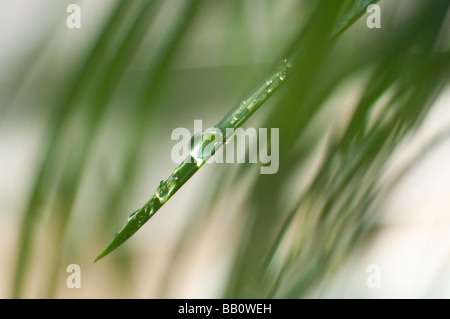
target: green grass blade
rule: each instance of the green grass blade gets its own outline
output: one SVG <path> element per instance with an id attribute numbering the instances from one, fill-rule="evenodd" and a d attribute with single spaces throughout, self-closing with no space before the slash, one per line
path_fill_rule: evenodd
<path id="1" fill-rule="evenodd" d="M 132 7 L 131 2 L 122 2 L 117 5 L 112 16 L 107 22 L 103 33 L 99 35 L 99 39 L 92 50 L 88 55 L 86 61 L 78 74 L 74 78 L 69 90 L 57 107 L 51 114 L 49 122 L 50 126 L 48 130 L 48 141 L 43 150 L 42 160 L 24 216 L 20 232 L 18 247 L 18 253 L 12 291 L 12 296 L 15 298 L 21 297 L 24 285 L 27 281 L 27 272 L 29 261 L 31 257 L 33 241 L 36 231 L 37 224 L 41 217 L 43 203 L 46 197 L 46 186 L 49 182 L 49 172 L 55 164 L 54 159 L 57 147 L 57 141 L 68 116 L 76 106 L 76 102 L 79 97 L 84 94 L 86 87 L 91 81 L 92 73 L 99 69 L 99 61 L 105 56 L 107 51 L 117 35 L 119 23 Z"/>
<path id="2" fill-rule="evenodd" d="M 162 181 L 155 193 L 146 204 L 139 209 L 102 253 L 94 260 L 97 261 L 106 256 L 122 244 L 128 239 L 159 210 L 164 203 L 173 196 L 178 189 L 194 175 L 213 153 L 206 158 L 199 160 L 190 156 L 171 174 L 167 180 Z M 231 130 L 241 126 L 284 84 L 287 78 L 291 75 L 293 68 L 299 57 L 302 51 L 297 51 L 289 58 L 283 59 L 272 73 L 251 93 L 240 103 L 233 108 L 215 127 L 221 131 L 223 139 L 222 144 L 231 137 L 227 135 Z M 318 41 L 324 43 L 334 39 L 336 35 L 340 34 L 352 24 L 359 16 L 365 12 L 365 8 L 358 1 L 358 7 L 347 16 L 344 22 L 334 29 L 334 33 Z M 322 3 L 320 9 L 333 17 L 342 3 L 338 1 L 333 5 Z M 211 141 L 204 141 L 200 147 L 202 149 L 206 148 Z M 326 25 L 331 29 L 334 19 Z M 365 1 L 364 3 L 374 3 L 377 1 Z M 165 194 L 162 197 L 157 194 L 162 192 Z M 321 25 L 317 21 L 313 21 L 317 25 Z M 326 33 L 331 30 L 325 30 Z"/>

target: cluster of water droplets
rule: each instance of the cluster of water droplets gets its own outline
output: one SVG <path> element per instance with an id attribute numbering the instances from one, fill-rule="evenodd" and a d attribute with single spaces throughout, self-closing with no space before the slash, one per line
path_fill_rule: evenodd
<path id="1" fill-rule="evenodd" d="M 267 93 L 271 93 L 273 90 L 272 83 L 273 85 L 273 80 L 269 80 L 267 81 L 266 82 L 266 86 L 268 87 L 267 89 Z"/>
<path id="2" fill-rule="evenodd" d="M 226 121 L 230 121 L 231 127 L 226 123 L 219 123 L 218 127 L 206 130 L 193 136 L 189 145 L 189 151 L 190 155 L 173 173 L 168 179 L 162 181 L 156 190 L 154 195 L 145 206 L 133 212 L 128 219 L 127 229 L 116 234 L 116 236 L 122 235 L 122 238 L 116 238 L 100 256 L 96 260 L 104 256 L 114 249 L 133 234 L 135 231 L 148 221 L 153 214 L 170 198 L 183 182 L 179 178 L 185 180 L 184 174 L 190 170 L 199 168 L 221 147 L 224 141 L 221 129 L 225 130 L 226 136 L 225 143 L 228 143 L 233 135 L 232 130 L 248 117 L 250 113 L 254 112 L 256 108 L 266 101 L 269 97 L 289 75 L 292 63 L 286 59 L 284 59 L 276 72 L 269 78 L 248 98 L 242 101 L 236 111 L 232 114 L 231 119 L 227 118 Z M 196 167 L 192 165 L 195 163 Z M 186 169 L 187 171 L 181 172 Z"/>
<path id="3" fill-rule="evenodd" d="M 276 73 L 275 78 L 280 81 L 284 81 L 288 76 L 290 69 L 292 66 L 292 64 L 286 59 L 284 59 L 281 64 L 281 66 L 278 72 Z M 271 82 L 272 84 L 272 81 Z"/>
<path id="4" fill-rule="evenodd" d="M 238 110 L 234 113 L 232 118 L 230 122 L 231 125 L 235 125 L 241 120 L 247 116 L 247 113 L 252 111 L 255 107 L 260 105 L 273 93 L 275 89 L 279 87 L 280 83 L 284 81 L 288 76 L 290 69 L 293 65 L 287 60 L 289 59 L 284 59 L 279 67 L 277 72 L 267 79 L 264 85 L 257 90 L 251 97 L 242 101 Z"/>
<path id="5" fill-rule="evenodd" d="M 140 227 L 151 217 L 154 211 L 155 212 L 165 203 L 166 203 L 176 190 L 180 182 L 177 173 L 185 163 L 182 163 L 167 180 L 162 180 L 156 190 L 153 198 L 142 208 L 135 211 L 129 216 L 128 221 L 135 219 Z M 198 167 L 202 166 L 215 152 L 223 143 L 223 138 L 220 130 L 216 128 L 212 128 L 199 133 L 193 136 L 189 144 L 191 159 L 193 159 Z"/>
<path id="6" fill-rule="evenodd" d="M 233 115 L 230 124 L 234 126 L 245 117 L 256 106 L 264 102 L 279 84 L 287 78 L 291 64 L 287 59 L 284 59 L 281 65 L 276 73 L 266 80 L 265 85 L 258 90 L 254 95 L 257 98 L 252 98 L 246 99 L 241 102 L 240 107 Z M 191 157 L 189 160 L 194 160 L 197 166 L 200 167 L 222 146 L 223 142 L 222 132 L 217 128 L 210 128 L 193 136 L 189 144 L 189 148 Z M 165 203 L 174 193 L 179 182 L 176 175 L 177 169 L 167 180 L 162 180 L 155 192 L 153 199 L 142 208 L 135 211 L 129 216 L 128 221 L 135 219 L 139 226 L 143 225 L 159 207 Z M 226 144 L 231 139 L 227 136 Z"/>
<path id="7" fill-rule="evenodd" d="M 150 200 L 145 206 L 141 208 L 136 210 L 132 213 L 130 214 L 128 218 L 128 222 L 135 220 L 137 223 L 139 227 L 140 227 L 147 222 L 150 218 L 161 206 L 160 200 L 154 196 Z"/>
<path id="8" fill-rule="evenodd" d="M 132 212 L 128 218 L 128 222 L 132 221 L 130 220 L 135 220 L 140 228 L 140 226 L 141 226 L 150 218 L 153 211 L 153 207 L 150 206 L 152 205 L 147 205 L 142 209 L 135 210 L 133 213 Z"/>

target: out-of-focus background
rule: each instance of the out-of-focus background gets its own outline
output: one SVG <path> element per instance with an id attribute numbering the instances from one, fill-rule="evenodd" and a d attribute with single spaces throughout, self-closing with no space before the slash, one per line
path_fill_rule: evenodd
<path id="1" fill-rule="evenodd" d="M 449 0 L 380 1 L 381 28 L 368 28 L 368 12 L 332 43 L 326 41 L 353 6 L 369 1 L 324 1 L 292 0 L 173 0 L 131 1 L 1 0 L 0 11 L 0 297 L 5 298 L 375 298 L 449 298 L 450 292 L 450 92 L 448 82 L 450 55 L 450 29 Z M 205 128 L 215 124 L 250 91 L 292 50 L 301 52 L 294 75 L 243 127 L 280 128 L 280 169 L 275 175 L 260 175 L 260 164 L 206 164 L 145 226 L 116 251 L 97 263 L 92 262 L 136 209 L 142 206 L 177 165 L 171 159 L 171 132 L 180 126 L 193 130 L 194 120 L 201 119 Z M 81 28 L 68 29 L 66 8 L 74 2 L 81 7 Z M 69 264 L 80 265 L 81 288 L 66 287 Z"/>

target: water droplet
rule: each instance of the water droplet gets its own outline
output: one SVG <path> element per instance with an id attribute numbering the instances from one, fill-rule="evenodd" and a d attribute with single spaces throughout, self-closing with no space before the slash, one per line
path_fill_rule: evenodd
<path id="1" fill-rule="evenodd" d="M 247 106 L 247 110 L 251 110 L 257 103 L 257 100 L 256 99 L 254 100 Z"/>
<path id="2" fill-rule="evenodd" d="M 155 193 L 155 194 L 158 198 L 160 201 L 167 197 L 168 193 L 168 187 L 165 181 L 161 181 L 160 184 L 157 189 Z"/>
<path id="3" fill-rule="evenodd" d="M 221 131 L 217 128 L 211 128 L 195 135 L 192 138 L 189 145 L 190 149 L 190 153 L 196 162 L 198 167 L 202 166 L 217 150 L 222 145 L 223 141 L 223 137 Z M 237 117 L 233 117 L 231 124 L 235 124 L 238 119 Z"/>
<path id="4" fill-rule="evenodd" d="M 271 83 L 271 81 L 266 81 L 266 85 L 269 86 Z"/>
<path id="5" fill-rule="evenodd" d="M 267 93 L 271 93 L 273 90 L 274 89 L 271 88 L 267 89 Z"/>
<path id="6" fill-rule="evenodd" d="M 149 218 L 149 216 L 143 215 L 141 216 L 137 216 L 138 218 L 137 217 L 137 222 L 139 227 L 143 225 Z"/>
<path id="7" fill-rule="evenodd" d="M 138 209 L 134 211 L 129 215 L 128 220 L 129 221 L 133 218 L 140 209 Z"/>
<path id="8" fill-rule="evenodd" d="M 155 193 L 155 195 L 159 200 L 160 203 L 163 204 L 168 200 L 173 193 L 177 184 L 177 179 L 173 177 L 171 177 L 166 180 L 162 181 L 161 181 Z"/>
<path id="9" fill-rule="evenodd" d="M 236 124 L 239 119 L 237 116 L 234 116 L 231 121 L 230 124 L 234 125 L 235 124 Z"/>

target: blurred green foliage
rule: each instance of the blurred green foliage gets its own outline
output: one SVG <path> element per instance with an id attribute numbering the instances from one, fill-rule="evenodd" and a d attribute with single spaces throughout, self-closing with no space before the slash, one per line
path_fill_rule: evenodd
<path id="1" fill-rule="evenodd" d="M 220 296 L 234 298 L 305 298 L 311 291 L 331 278 L 350 254 L 367 244 L 377 230 L 379 205 L 391 185 L 381 180 L 385 167 L 398 145 L 418 129 L 448 80 L 450 53 L 442 35 L 448 23 L 449 1 L 435 0 L 413 1 L 405 14 L 400 4 L 382 1 L 382 29 L 368 29 L 363 17 L 331 44 L 327 41 L 348 11 L 357 3 L 366 5 L 368 1 L 275 1 L 271 0 L 235 1 L 144 1 L 112 1 L 108 13 L 96 24 L 83 23 L 82 31 L 86 38 L 69 55 L 64 64 L 57 60 L 67 51 L 54 49 L 62 38 L 74 37 L 75 30 L 66 30 L 62 20 L 53 33 L 40 40 L 28 58 L 17 62 L 17 80 L 1 111 L 3 118 L 20 119 L 33 103 L 38 108 L 36 121 L 46 127 L 41 139 L 35 175 L 26 204 L 17 245 L 17 256 L 12 297 L 58 297 L 58 285 L 64 284 L 64 266 L 75 260 L 88 264 L 136 207 L 146 201 L 162 178 L 166 178 L 176 165 L 162 165 L 170 160 L 170 132 L 177 127 L 191 127 L 195 118 L 213 125 L 273 68 L 275 62 L 290 52 L 301 52 L 293 76 L 245 126 L 280 128 L 280 169 L 275 175 L 260 175 L 252 164 L 212 165 L 206 180 L 191 199 L 194 207 L 169 256 L 157 289 L 157 297 L 172 297 L 171 288 L 193 240 L 212 219 L 232 220 L 233 232 L 218 237 L 228 237 L 228 266 Z M 119 251 L 93 267 L 115 269 L 117 296 L 136 297 L 134 272 L 141 259 L 128 242 Z M 39 258 L 45 258 L 46 271 L 41 280 L 45 283 L 35 295 L 28 291 L 34 265 Z M 170 218 L 175 220 L 186 213 L 182 205 Z M 223 198 L 231 202 L 226 210 L 217 208 Z M 343 101 L 336 96 L 346 93 L 354 98 Z M 241 203 L 236 197 L 236 190 L 245 195 Z M 169 209 L 163 210 L 158 214 L 169 214 Z"/>

